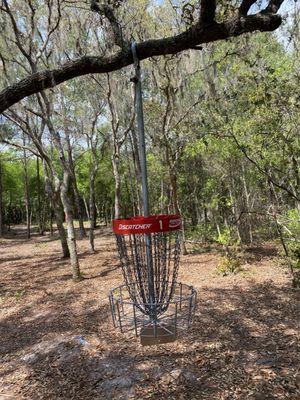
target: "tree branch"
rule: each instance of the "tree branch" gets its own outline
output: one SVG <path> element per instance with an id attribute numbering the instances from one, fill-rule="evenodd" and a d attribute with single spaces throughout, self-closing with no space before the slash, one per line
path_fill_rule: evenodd
<path id="1" fill-rule="evenodd" d="M 244 15 L 244 16 L 248 14 L 249 10 L 253 4 L 255 4 L 257 0 L 243 0 L 239 8 L 239 11 L 240 15 Z"/>
<path id="2" fill-rule="evenodd" d="M 276 187 L 284 191 L 290 196 L 296 200 L 300 202 L 300 198 L 291 191 L 286 187 L 276 182 L 268 172 L 257 163 L 254 159 L 249 156 L 244 147 L 240 144 L 235 135 L 231 132 L 230 135 L 232 137 L 238 148 L 244 155 L 248 161 L 254 165 L 262 174 L 266 176 L 271 183 Z"/>
<path id="3" fill-rule="evenodd" d="M 244 33 L 258 31 L 272 31 L 278 28 L 282 21 L 281 16 L 270 12 L 266 12 L 244 17 L 236 17 L 221 23 L 212 22 L 211 24 L 197 24 L 185 31 L 175 36 L 152 40 L 145 41 L 137 45 L 137 52 L 140 60 L 162 55 L 173 54 L 192 48 L 200 44 L 221 40 L 240 35 Z M 45 89 L 54 87 L 63 82 L 79 76 L 96 73 L 106 73 L 118 70 L 133 63 L 132 53 L 130 49 L 126 47 L 111 56 L 105 57 L 89 56 L 85 56 L 73 61 L 70 61 L 64 64 L 59 68 L 52 70 L 47 70 L 31 74 L 17 83 L 6 88 L 0 94 L 0 113 L 1 113 L 24 98 L 35 93 L 41 92 Z"/>
<path id="4" fill-rule="evenodd" d="M 201 0 L 201 7 L 200 22 L 204 24 L 210 23 L 214 21 L 215 17 L 216 5 L 216 1 L 214 0 Z"/>
<path id="5" fill-rule="evenodd" d="M 33 154 L 37 157 L 41 158 L 40 154 L 36 151 L 33 149 L 23 145 L 21 145 L 17 143 L 11 142 L 5 139 L 2 139 L 0 136 L 0 141 L 3 143 L 13 147 L 15 147 L 19 149 L 26 150 Z"/>
<path id="6" fill-rule="evenodd" d="M 284 0 L 271 0 L 268 5 L 264 11 L 264 12 L 271 13 L 277 13 Z"/>
<path id="7" fill-rule="evenodd" d="M 115 44 L 119 46 L 121 48 L 123 48 L 125 43 L 124 42 L 122 30 L 120 24 L 117 19 L 114 12 L 113 8 L 108 5 L 104 4 L 98 5 L 97 1 L 95 0 L 91 0 L 91 10 L 96 12 L 102 16 L 104 16 L 109 22 L 111 26 L 113 32 Z"/>

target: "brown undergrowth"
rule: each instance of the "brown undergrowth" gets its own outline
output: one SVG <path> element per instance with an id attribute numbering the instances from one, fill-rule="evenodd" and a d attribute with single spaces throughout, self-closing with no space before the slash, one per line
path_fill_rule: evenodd
<path id="1" fill-rule="evenodd" d="M 61 259 L 59 242 L 46 236 L 41 238 L 35 236 L 27 241 L 21 231 L 13 237 L 0 240 L 0 300 L 1 304 L 0 339 L 1 366 L 0 371 L 0 399 L 65 399 L 198 399 L 221 400 L 248 399 L 252 400 L 299 399 L 299 312 L 298 291 L 292 288 L 285 270 L 279 264 L 275 248 L 269 245 L 250 248 L 245 251 L 243 271 L 236 275 L 222 277 L 215 272 L 220 257 L 212 252 L 182 256 L 180 280 L 194 285 L 198 290 L 198 304 L 194 325 L 186 335 L 174 344 L 148 348 L 140 346 L 138 340 L 120 334 L 112 328 L 107 297 L 108 290 L 123 282 L 115 251 L 113 237 L 106 232 L 97 231 L 96 254 L 89 254 L 87 240 L 79 241 L 80 262 L 85 279 L 79 283 L 72 283 L 69 262 Z"/>

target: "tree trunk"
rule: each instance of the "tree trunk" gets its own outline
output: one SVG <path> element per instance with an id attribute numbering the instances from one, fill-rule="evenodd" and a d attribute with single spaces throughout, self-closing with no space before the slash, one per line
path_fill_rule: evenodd
<path id="1" fill-rule="evenodd" d="M 2 162 L 0 158 L 0 237 L 3 237 L 4 231 L 4 217 L 3 200 L 3 189 L 2 176 L 3 172 L 2 171 Z"/>
<path id="2" fill-rule="evenodd" d="M 70 180 L 70 175 L 69 171 L 65 170 L 63 172 L 63 180 L 61 186 L 61 198 L 65 214 L 66 222 L 67 226 L 68 240 L 68 245 L 70 254 L 70 258 L 72 270 L 73 278 L 76 281 L 82 280 L 82 276 L 80 270 L 77 253 L 75 231 L 72 210 L 71 204 L 70 204 L 68 192 Z"/>
<path id="3" fill-rule="evenodd" d="M 299 166 L 297 160 L 293 154 L 292 159 L 293 170 L 295 179 L 295 188 L 294 193 L 295 191 L 295 196 L 299 196 L 300 190 L 300 179 Z M 300 212 L 300 202 L 299 200 L 295 200 L 295 208 L 297 208 Z"/>
<path id="4" fill-rule="evenodd" d="M 181 214 L 178 201 L 177 188 L 177 179 L 176 175 L 172 170 L 171 166 L 169 164 L 169 171 L 170 183 L 172 191 L 172 202 L 173 208 L 175 213 L 179 215 Z M 184 223 L 182 220 L 182 251 L 184 255 L 188 254 L 185 242 L 185 234 Z"/>
<path id="5" fill-rule="evenodd" d="M 98 218 L 100 214 L 99 213 L 99 208 L 95 199 L 95 193 L 94 195 L 94 202 L 95 208 L 94 219 L 94 223 L 95 229 L 96 229 L 98 225 L 97 224 L 97 218 Z"/>
<path id="6" fill-rule="evenodd" d="M 65 229 L 63 225 L 63 209 L 60 196 L 60 187 L 53 188 L 53 183 L 49 175 L 47 168 L 44 167 L 45 175 L 45 190 L 50 200 L 50 204 L 52 204 L 56 222 L 57 227 L 61 243 L 63 258 L 69 258 L 70 254 L 68 246 L 66 233 Z M 52 220 L 51 225 L 52 227 Z"/>
<path id="7" fill-rule="evenodd" d="M 120 218 L 120 206 L 121 186 L 121 181 L 119 171 L 119 158 L 117 154 L 114 154 L 112 157 L 113 172 L 115 183 L 115 191 L 114 210 L 114 218 L 116 219 Z"/>
<path id="8" fill-rule="evenodd" d="M 273 216 L 274 221 L 276 226 L 277 233 L 281 242 L 285 255 L 287 260 L 288 266 L 292 280 L 292 283 L 293 287 L 299 288 L 300 286 L 300 275 L 299 270 L 298 268 L 294 269 L 291 261 L 289 251 L 282 233 L 282 228 L 278 222 L 277 215 L 276 211 Z M 267 179 L 267 184 L 269 188 L 269 196 L 271 205 L 273 202 L 277 205 L 276 206 L 275 210 L 280 208 L 280 207 L 277 195 L 273 185 L 270 179 Z M 270 176 L 271 175 L 271 171 L 269 171 Z"/>
<path id="9" fill-rule="evenodd" d="M 87 200 L 85 197 L 83 198 L 85 207 L 86 214 L 89 220 L 90 220 L 90 213 L 87 201 Z"/>
<path id="10" fill-rule="evenodd" d="M 251 211 L 250 201 L 250 194 L 247 186 L 247 182 L 245 173 L 245 169 L 244 164 L 242 170 L 243 172 L 242 177 L 244 189 L 245 196 L 245 200 L 247 211 L 246 222 L 247 220 L 248 230 L 248 235 L 249 241 L 252 245 L 253 242 L 253 238 L 252 221 L 251 215 L 248 212 Z"/>
<path id="11" fill-rule="evenodd" d="M 77 185 L 75 172 L 76 171 L 72 172 L 72 184 L 74 193 L 74 197 L 76 208 L 78 214 L 79 226 L 79 232 L 80 238 L 82 238 L 86 236 L 86 234 L 84 226 L 83 214 L 80 199 L 80 197 Z"/>
<path id="12" fill-rule="evenodd" d="M 36 162 L 36 166 L 37 186 L 37 214 L 38 224 L 39 234 L 42 235 L 44 234 L 44 230 L 42 218 L 41 198 L 41 194 L 40 175 L 40 170 L 39 159 L 37 156 Z"/>
<path id="13" fill-rule="evenodd" d="M 138 204 L 138 213 L 141 214 L 143 201 L 142 200 L 141 181 L 142 183 L 141 169 L 140 160 L 139 156 L 138 141 L 136 133 L 134 127 L 131 129 L 131 133 L 130 137 L 131 141 L 131 146 L 132 154 L 134 165 L 136 177 L 136 185 Z"/>
<path id="14" fill-rule="evenodd" d="M 23 153 L 24 161 L 23 159 L 24 167 L 24 195 L 26 214 L 27 238 L 29 239 L 31 236 L 31 218 L 30 213 L 31 215 L 30 198 L 29 192 L 28 175 L 28 166 L 26 150 L 24 148 Z M 25 136 L 23 136 L 23 144 L 25 147 Z"/>
<path id="15" fill-rule="evenodd" d="M 49 216 L 50 232 L 50 237 L 53 237 L 54 234 L 53 229 L 53 204 L 52 199 L 49 199 Z"/>
<path id="16" fill-rule="evenodd" d="M 90 191 L 89 201 L 90 219 L 90 229 L 89 234 L 90 250 L 93 254 L 95 250 L 94 244 L 94 240 L 95 220 L 95 213 L 96 215 L 95 208 L 95 195 L 94 191 L 95 185 L 95 176 L 94 172 L 90 172 L 90 183 L 89 187 Z"/>
<path id="17" fill-rule="evenodd" d="M 63 208 L 60 196 L 58 191 L 55 196 L 53 200 L 54 206 L 54 211 L 57 228 L 58 230 L 62 248 L 63 258 L 70 258 L 70 252 L 69 250 L 67 238 L 66 231 L 63 224 Z"/>
<path id="18" fill-rule="evenodd" d="M 67 116 L 65 102 L 62 96 L 61 106 L 62 104 L 63 119 L 65 135 L 67 146 L 67 150 L 69 170 L 70 175 L 68 179 L 71 178 L 71 181 L 74 194 L 74 198 L 76 209 L 78 214 L 79 226 L 79 235 L 81 239 L 86 236 L 83 219 L 83 214 L 80 199 L 79 191 L 78 189 L 75 168 L 73 160 L 72 148 L 70 140 L 68 123 L 67 122 Z"/>

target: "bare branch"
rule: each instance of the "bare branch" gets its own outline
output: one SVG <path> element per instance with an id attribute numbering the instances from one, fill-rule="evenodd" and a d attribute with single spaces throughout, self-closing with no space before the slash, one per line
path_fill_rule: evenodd
<path id="1" fill-rule="evenodd" d="M 122 30 L 121 26 L 115 15 L 113 8 L 108 5 L 104 4 L 100 4 L 99 6 L 96 0 L 91 0 L 91 10 L 96 12 L 102 16 L 104 16 L 109 22 L 111 26 L 113 32 L 115 44 L 122 48 L 123 48 L 125 43 L 124 42 Z"/>
<path id="2" fill-rule="evenodd" d="M 15 147 L 19 149 L 26 150 L 30 152 L 36 156 L 40 158 L 41 158 L 40 154 L 33 149 L 29 147 L 22 145 L 19 144 L 14 142 L 10 142 L 9 140 L 3 139 L 0 136 L 0 142 L 1 142 L 10 146 Z"/>
<path id="3" fill-rule="evenodd" d="M 249 10 L 253 4 L 255 4 L 257 0 L 243 0 L 239 8 L 239 11 L 240 15 L 246 15 L 248 14 Z"/>
<path id="4" fill-rule="evenodd" d="M 58 11 L 57 19 L 53 26 L 51 28 L 51 14 L 52 16 L 51 9 L 51 8 L 48 4 L 49 9 L 48 26 L 48 31 L 45 39 L 41 48 L 38 53 L 36 57 L 36 61 L 38 61 L 46 49 L 52 34 L 56 31 L 59 26 L 61 18 L 61 14 L 60 3 L 58 0 L 57 5 L 57 13 Z"/>
<path id="5" fill-rule="evenodd" d="M 277 13 L 284 0 L 271 0 L 268 5 L 264 11 L 264 12 L 271 13 Z"/>
<path id="6" fill-rule="evenodd" d="M 30 65 L 31 67 L 32 65 L 32 60 L 30 55 L 26 50 L 22 44 L 21 41 L 20 35 L 20 31 L 18 27 L 15 19 L 7 1 L 8 0 L 3 0 L 3 3 L 5 7 L 5 10 L 9 16 L 10 19 L 12 24 L 16 42 L 15 42 L 21 52 L 28 61 Z"/>
<path id="7" fill-rule="evenodd" d="M 290 196 L 300 202 L 300 198 L 296 195 L 290 190 L 286 187 L 281 184 L 276 182 L 270 174 L 270 173 L 260 166 L 253 158 L 249 156 L 243 145 L 241 145 L 235 135 L 231 132 L 230 135 L 233 139 L 239 150 L 243 153 L 247 160 L 255 166 L 262 174 L 266 176 L 271 183 L 276 187 L 284 191 Z"/>

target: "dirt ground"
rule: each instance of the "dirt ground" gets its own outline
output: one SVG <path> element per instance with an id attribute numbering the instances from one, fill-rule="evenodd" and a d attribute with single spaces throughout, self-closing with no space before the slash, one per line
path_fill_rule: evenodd
<path id="1" fill-rule="evenodd" d="M 86 279 L 79 283 L 72 283 L 69 262 L 61 259 L 59 242 L 46 236 L 26 240 L 22 232 L 9 238 L 0 240 L 0 305 L 1 309 L 0 334 L 0 399 L 28 399 L 32 400 L 55 399 L 174 399 L 245 400 L 300 399 L 299 338 L 299 292 L 291 287 L 288 274 L 278 260 L 277 249 L 269 245 L 252 247 L 245 251 L 243 271 L 236 275 L 224 277 L 215 274 L 219 256 L 213 251 L 190 254 L 181 258 L 180 281 L 195 285 L 198 291 L 198 304 L 193 327 L 176 343 L 154 347 L 142 347 L 137 339 L 119 333 L 112 326 L 107 295 L 109 289 L 123 283 L 115 251 L 114 238 L 107 233 L 98 231 L 96 241 L 97 253 L 90 256 L 86 239 L 78 242 L 81 267 Z"/>

